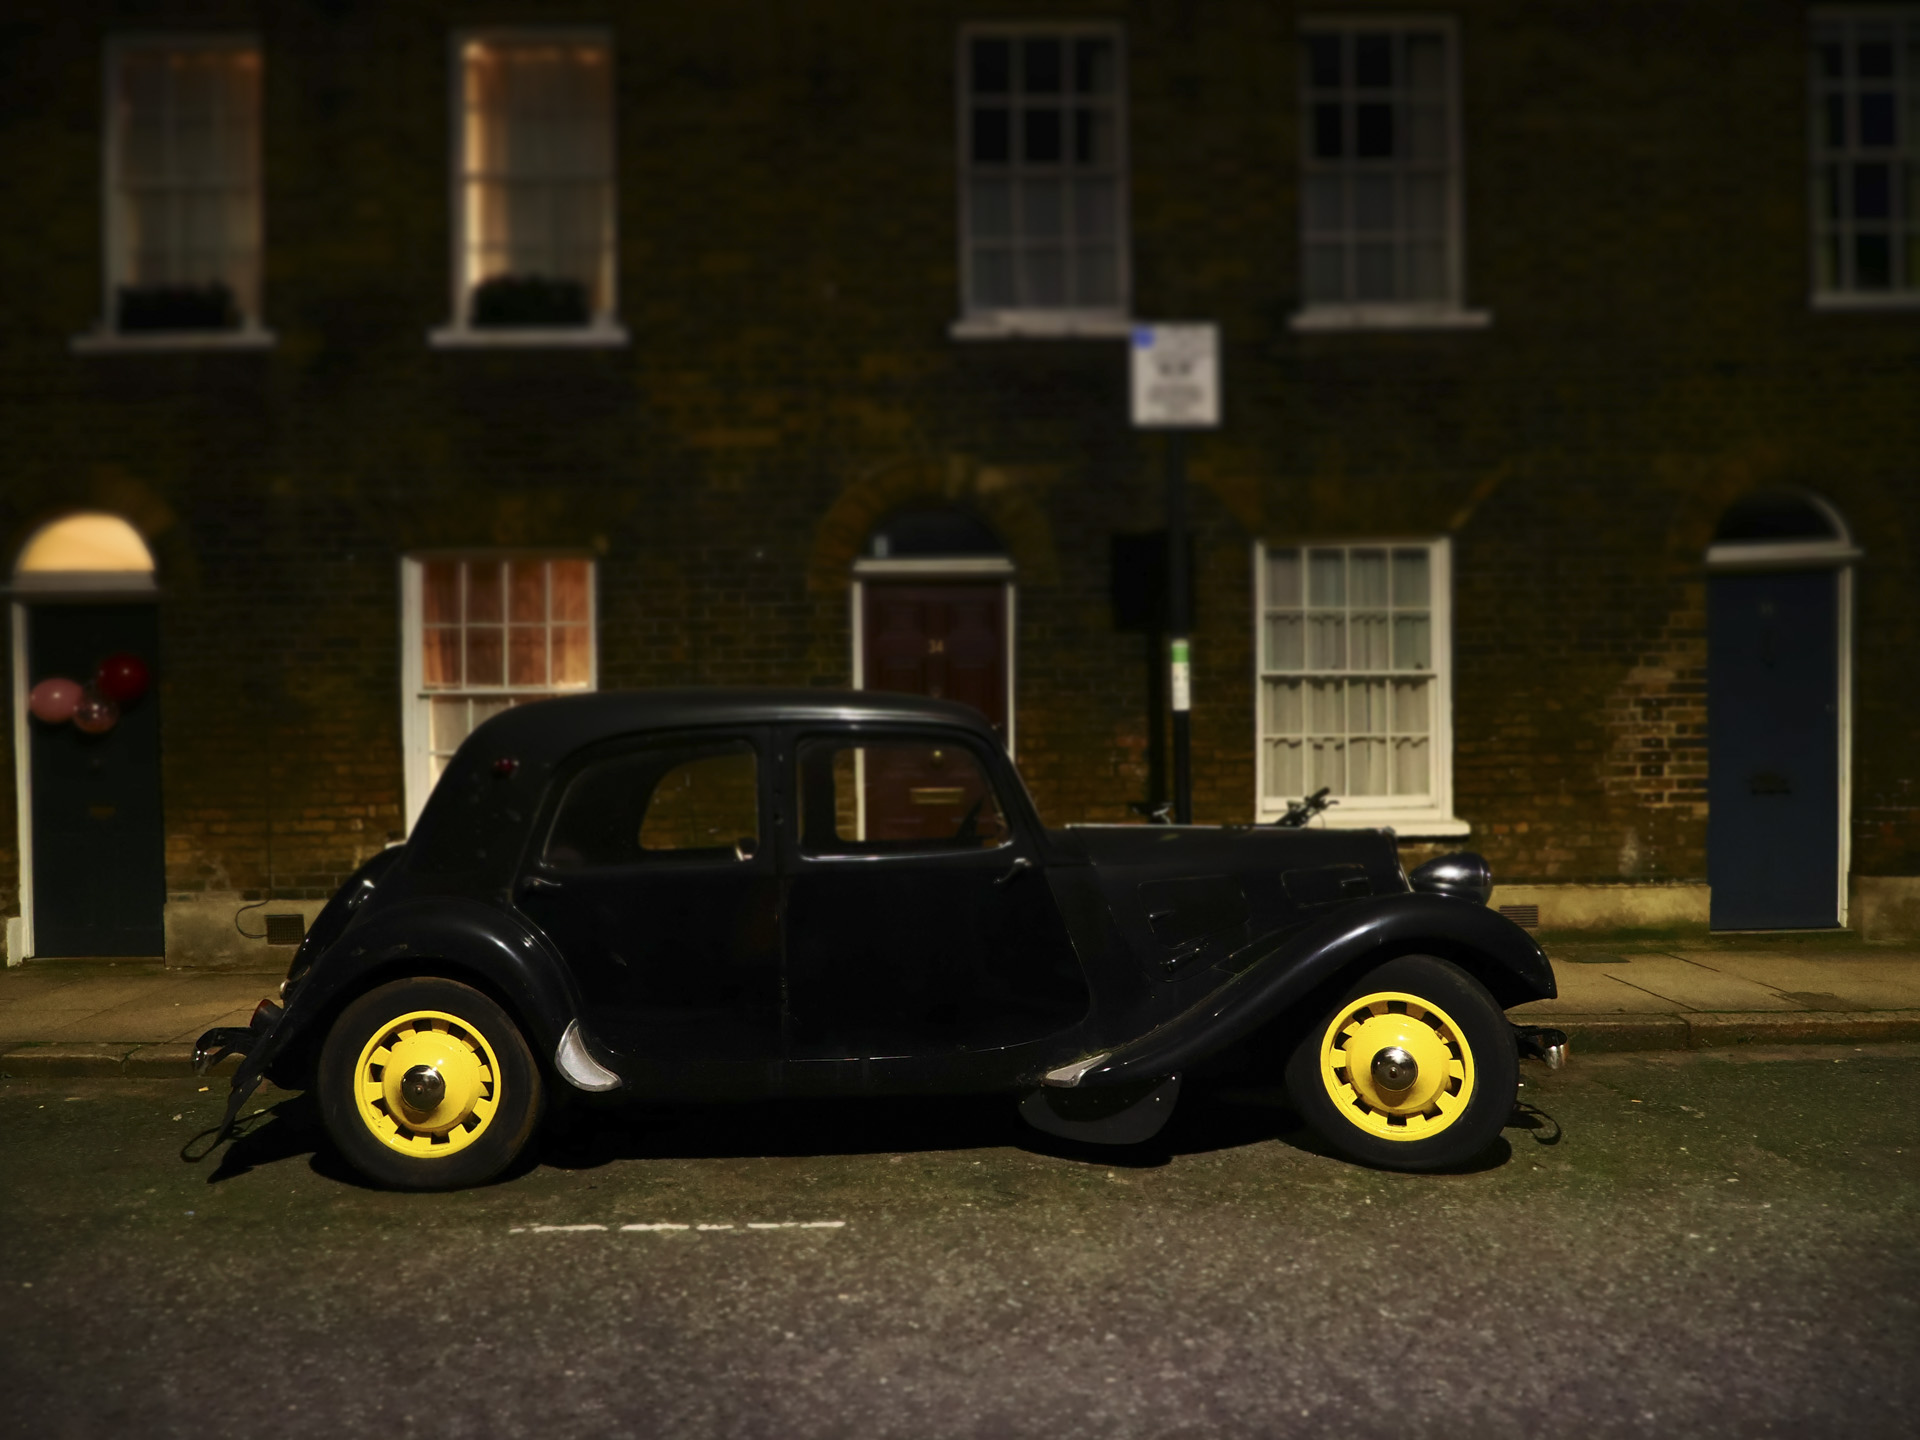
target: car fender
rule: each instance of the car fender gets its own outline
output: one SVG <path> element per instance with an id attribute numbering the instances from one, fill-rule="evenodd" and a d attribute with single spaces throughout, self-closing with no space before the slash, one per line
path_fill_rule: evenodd
<path id="1" fill-rule="evenodd" d="M 492 991 L 516 1017 L 534 1054 L 549 1062 L 581 1012 L 581 999 L 570 972 L 542 933 L 512 913 L 467 897 L 426 896 L 403 901 L 351 925 L 314 963 L 290 998 L 286 1012 L 254 1056 L 277 1082 L 284 1076 L 272 1066 L 275 1056 L 312 1056 L 324 1040 L 326 1029 L 346 1003 L 376 983 L 408 975 L 440 975 Z"/>
<path id="2" fill-rule="evenodd" d="M 1545 953 L 1533 938 L 1507 918 L 1473 901 L 1431 894 L 1404 893 L 1351 902 L 1302 929 L 1278 932 L 1248 948 L 1257 956 L 1237 978 L 1210 994 L 1204 1001 L 1136 1039 L 1116 1047 L 1105 1062 L 1086 1071 L 1078 1083 L 1088 1085 L 1116 1084 L 1179 1073 L 1221 1052 L 1366 969 L 1400 954 L 1430 954 L 1455 962 L 1486 986 L 1501 1008 L 1557 995 L 1553 974 Z"/>

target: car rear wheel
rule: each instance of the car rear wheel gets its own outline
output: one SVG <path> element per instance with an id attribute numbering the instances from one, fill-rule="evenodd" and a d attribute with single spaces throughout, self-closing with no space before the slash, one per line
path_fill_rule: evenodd
<path id="1" fill-rule="evenodd" d="M 540 1072 L 514 1021 L 488 996 L 469 986 L 444 978 L 412 978 L 384 984 L 353 1001 L 334 1023 L 321 1053 L 317 1099 L 325 1126 L 345 1159 L 363 1175 L 384 1186 L 417 1190 L 457 1188 L 481 1183 L 500 1173 L 521 1153 L 536 1126 L 543 1103 Z"/>
<path id="2" fill-rule="evenodd" d="M 1363 1163 L 1396 1170 L 1429 1170 L 1463 1164 L 1490 1146 L 1510 1114 L 1517 1094 L 1517 1051 L 1503 1013 L 1481 984 L 1453 963 L 1429 956 L 1408 956 L 1384 963 L 1360 978 L 1299 1042 L 1286 1065 L 1287 1091 L 1297 1111 L 1332 1147 Z"/>

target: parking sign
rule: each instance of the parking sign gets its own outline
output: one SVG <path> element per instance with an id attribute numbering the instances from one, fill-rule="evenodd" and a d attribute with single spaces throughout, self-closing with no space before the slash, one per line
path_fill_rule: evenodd
<path id="1" fill-rule="evenodd" d="M 1132 425 L 1144 428 L 1214 428 L 1220 424 L 1218 333 L 1214 323 L 1141 325 L 1134 328 L 1131 345 Z"/>

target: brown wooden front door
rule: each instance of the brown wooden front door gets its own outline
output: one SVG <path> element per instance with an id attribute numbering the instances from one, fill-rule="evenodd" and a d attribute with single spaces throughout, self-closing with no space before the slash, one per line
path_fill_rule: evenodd
<path id="1" fill-rule="evenodd" d="M 971 705 L 983 713 L 1004 741 L 1007 733 L 1007 649 L 1005 585 L 1000 581 L 928 583 L 868 581 L 864 588 L 864 681 L 866 688 L 948 699 Z"/>

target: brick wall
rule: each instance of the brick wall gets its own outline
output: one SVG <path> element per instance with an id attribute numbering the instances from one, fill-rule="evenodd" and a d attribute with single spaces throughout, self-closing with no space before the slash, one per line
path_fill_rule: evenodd
<path id="1" fill-rule="evenodd" d="M 461 5 L 16 5 L 0 58 L 6 206 L 0 303 L 0 541 L 10 556 L 37 524 L 79 503 L 127 514 L 155 547 L 162 585 L 168 890 L 178 895 L 320 894 L 402 827 L 397 558 L 418 547 L 586 546 L 599 556 L 601 683 L 845 683 L 849 676 L 848 567 L 868 527 L 890 504 L 959 500 L 998 528 L 1020 569 L 1017 702 L 1021 766 L 1051 820 L 1119 820 L 1148 786 L 1145 642 L 1110 624 L 1107 537 L 1160 523 L 1162 446 L 1126 426 L 1123 347 L 1112 341 L 955 342 L 953 36 L 974 7 L 526 0 L 514 20 L 608 24 L 619 64 L 620 315 L 634 338 L 625 350 L 435 351 L 425 334 L 448 319 L 447 32 L 473 18 Z M 1252 541 L 1450 534 L 1454 538 L 1456 809 L 1505 879 L 1700 879 L 1705 873 L 1702 554 L 1720 510 L 1755 483 L 1803 483 L 1833 498 L 1858 533 L 1854 859 L 1862 874 L 1920 874 L 1920 712 L 1904 699 L 1919 614 L 1920 319 L 1810 313 L 1806 300 L 1803 8 L 1787 3 L 1460 4 L 1468 304 L 1492 312 L 1484 331 L 1297 334 L 1295 11 L 1253 0 L 1181 5 L 996 4 L 994 15 L 1123 18 L 1129 37 L 1135 313 L 1222 323 L 1227 425 L 1190 443 L 1196 554 L 1194 770 L 1198 819 L 1243 822 L 1253 813 Z M 79 355 L 66 345 L 99 310 L 99 64 L 108 33 L 181 24 L 249 27 L 265 46 L 269 352 Z M 12 787 L 0 788 L 0 906 L 14 907 Z"/>

